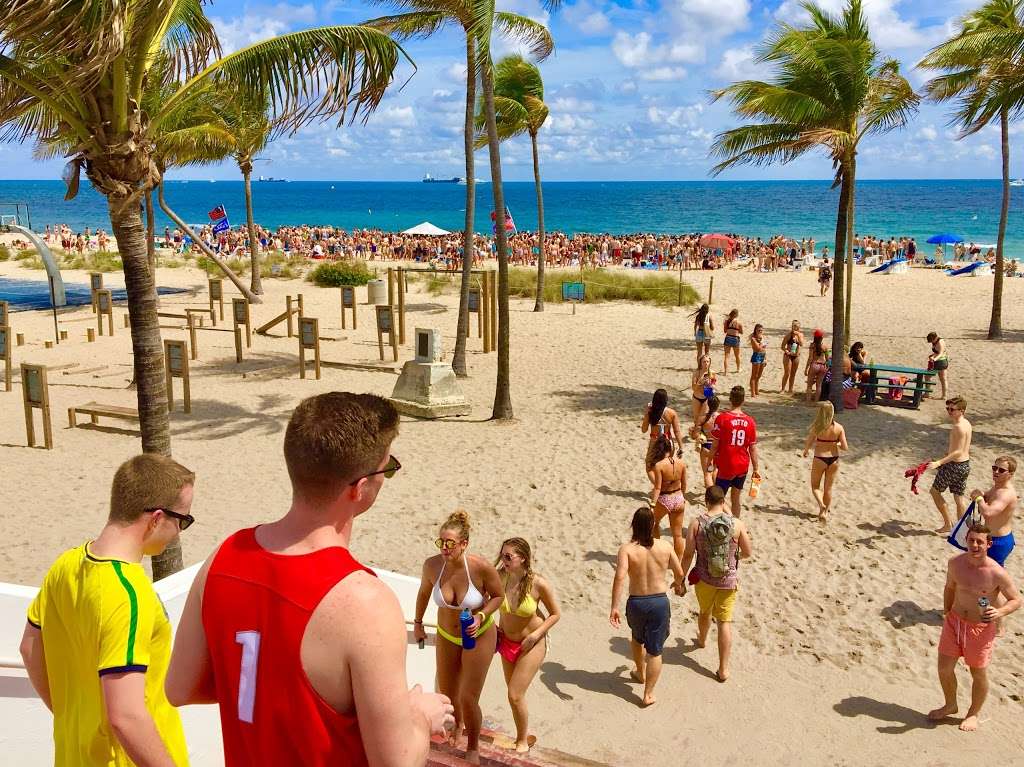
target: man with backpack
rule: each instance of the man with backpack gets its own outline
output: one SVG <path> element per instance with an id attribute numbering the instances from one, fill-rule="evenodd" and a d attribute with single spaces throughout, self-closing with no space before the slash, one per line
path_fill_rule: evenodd
<path id="1" fill-rule="evenodd" d="M 705 646 L 712 618 L 718 629 L 719 666 L 715 676 L 719 682 L 725 682 L 729 676 L 729 663 L 732 640 L 731 624 L 738 586 L 738 560 L 751 557 L 752 546 L 745 524 L 725 510 L 725 492 L 719 486 L 711 486 L 705 491 L 706 512 L 690 522 L 682 564 L 683 571 L 687 571 L 696 554 L 696 565 L 688 580 L 694 584 L 699 607 L 697 646 Z"/>
<path id="2" fill-rule="evenodd" d="M 832 270 L 828 258 L 826 257 L 819 271 L 818 279 L 820 287 L 820 295 L 825 296 L 829 289 L 832 276 Z"/>

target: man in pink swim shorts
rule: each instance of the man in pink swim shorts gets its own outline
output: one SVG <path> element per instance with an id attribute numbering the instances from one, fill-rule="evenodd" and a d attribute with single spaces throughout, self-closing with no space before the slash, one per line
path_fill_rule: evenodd
<path id="1" fill-rule="evenodd" d="M 995 641 L 997 629 L 996 620 L 1017 610 L 1021 605 L 1021 596 L 1007 571 L 987 554 L 993 538 L 987 526 L 976 524 L 970 527 L 966 538 L 967 552 L 949 560 L 944 595 L 944 622 L 938 648 L 938 674 L 945 700 L 944 705 L 928 713 L 929 720 L 940 721 L 956 713 L 958 709 L 955 668 L 959 658 L 963 657 L 971 672 L 973 681 L 970 707 L 959 728 L 966 732 L 978 729 L 980 711 L 987 696 L 989 685 L 987 671 Z M 1000 594 L 1006 601 L 1000 608 L 994 606 Z"/>

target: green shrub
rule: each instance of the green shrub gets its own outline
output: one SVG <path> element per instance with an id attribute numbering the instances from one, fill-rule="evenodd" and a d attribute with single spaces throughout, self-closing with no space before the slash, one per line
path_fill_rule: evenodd
<path id="1" fill-rule="evenodd" d="M 373 277 L 363 260 L 344 260 L 340 261 L 322 263 L 310 272 L 307 279 L 319 287 L 337 287 L 345 285 L 357 286 L 366 285 Z"/>
<path id="2" fill-rule="evenodd" d="M 103 272 L 110 272 L 121 271 L 123 268 L 123 263 L 121 257 L 116 253 L 108 251 L 99 251 L 89 255 L 85 258 L 88 269 L 92 271 Z"/>
<path id="3" fill-rule="evenodd" d="M 85 257 L 76 253 L 71 252 L 59 254 L 56 251 L 54 254 L 59 264 L 62 269 L 84 269 L 88 268 Z"/>
<path id="4" fill-rule="evenodd" d="M 300 278 L 304 272 L 307 263 L 304 256 L 287 254 L 276 250 L 261 254 L 260 263 L 260 277 L 284 279 L 293 279 Z"/>
<path id="5" fill-rule="evenodd" d="M 45 269 L 42 259 L 33 252 L 28 252 L 26 255 L 24 252 L 19 254 L 16 258 L 22 268 L 40 270 Z"/>
<path id="6" fill-rule="evenodd" d="M 4 244 L 0 244 L 0 262 L 8 261 L 11 257 L 10 249 Z"/>
<path id="7" fill-rule="evenodd" d="M 162 268 L 173 269 L 181 268 L 184 265 L 184 261 L 174 258 L 165 258 L 157 263 Z"/>
<path id="8" fill-rule="evenodd" d="M 36 251 L 32 248 L 24 248 L 18 250 L 17 254 L 14 256 L 15 260 L 21 261 L 34 259 L 38 258 Z"/>
<path id="9" fill-rule="evenodd" d="M 229 269 L 237 275 L 248 274 L 250 267 L 250 263 L 248 259 L 237 257 L 231 257 L 227 259 L 221 259 Z M 209 273 L 216 273 L 220 272 L 218 265 L 211 259 L 204 254 L 196 257 L 196 266 Z"/>
<path id="10" fill-rule="evenodd" d="M 678 274 L 672 272 L 637 274 L 616 270 L 607 270 L 584 272 L 582 276 L 578 270 L 546 270 L 544 297 L 546 302 L 562 303 L 562 283 L 583 281 L 586 285 L 585 303 L 598 303 L 608 301 L 627 301 L 653 304 L 666 307 L 679 305 L 680 287 Z M 532 269 L 517 268 L 509 270 L 509 295 L 527 298 L 536 298 L 536 271 Z M 687 306 L 696 304 L 700 298 L 692 286 L 684 282 L 682 286 L 682 305 Z"/>

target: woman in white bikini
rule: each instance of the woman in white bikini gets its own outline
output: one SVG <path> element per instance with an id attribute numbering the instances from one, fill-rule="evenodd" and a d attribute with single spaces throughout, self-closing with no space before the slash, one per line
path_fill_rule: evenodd
<path id="1" fill-rule="evenodd" d="M 685 544 L 683 529 L 685 507 L 686 469 L 682 460 L 674 457 L 671 444 L 665 435 L 661 435 L 655 440 L 648 464 L 648 476 L 652 483 L 651 502 L 654 512 L 654 538 L 661 538 L 660 523 L 667 514 L 669 520 L 676 555 L 681 557 Z"/>
<path id="2" fill-rule="evenodd" d="M 452 700 L 455 710 L 455 727 L 448 741 L 454 746 L 464 726 L 467 735 L 466 760 L 472 764 L 479 764 L 478 744 L 482 721 L 479 699 L 497 643 L 495 617 L 505 596 L 498 572 L 486 559 L 467 553 L 470 526 L 468 514 L 460 509 L 452 513 L 442 526 L 435 545 L 442 551 L 424 562 L 416 606 L 414 636 L 417 641 L 426 639 L 422 618 L 431 597 L 437 605 L 436 669 L 438 690 Z M 460 614 L 467 609 L 474 617 L 466 633 L 476 639 L 475 648 L 467 650 L 463 646 Z"/>
<path id="3" fill-rule="evenodd" d="M 504 540 L 496 565 L 503 585 L 505 596 L 500 609 L 497 652 L 501 657 L 509 701 L 516 727 L 515 750 L 520 753 L 527 752 L 535 740 L 529 733 L 526 693 L 546 654 L 548 633 L 560 618 L 560 607 L 553 589 L 547 580 L 533 571 L 531 547 L 527 541 L 518 536 Z M 539 608 L 541 604 L 546 611 L 546 615 Z"/>
<path id="4" fill-rule="evenodd" d="M 818 520 L 825 522 L 832 503 L 832 491 L 838 473 L 840 452 L 849 449 L 844 428 L 835 421 L 834 408 L 830 401 L 818 402 L 816 414 L 805 442 L 803 454 L 805 459 L 813 446 L 814 452 L 811 468 L 810 487 L 819 510 Z"/>
<path id="5" fill-rule="evenodd" d="M 655 440 L 660 435 L 665 435 L 671 443 L 674 439 L 676 445 L 681 449 L 682 441 L 682 432 L 678 416 L 675 410 L 667 406 L 668 397 L 666 389 L 658 389 L 654 393 L 642 419 L 641 428 L 642 433 L 650 433 L 646 456 L 646 463 L 650 464 L 650 458 Z"/>

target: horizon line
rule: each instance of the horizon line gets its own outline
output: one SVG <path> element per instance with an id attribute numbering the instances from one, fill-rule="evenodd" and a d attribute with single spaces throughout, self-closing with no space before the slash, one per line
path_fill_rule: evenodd
<path id="1" fill-rule="evenodd" d="M 747 178 L 735 179 L 709 178 L 699 179 L 560 179 L 542 179 L 542 183 L 610 183 L 614 184 L 637 183 L 703 183 L 760 182 L 787 183 L 800 182 L 823 182 L 832 183 L 833 178 Z M 1002 181 L 1002 178 L 982 177 L 906 177 L 896 178 L 869 177 L 855 179 L 858 183 L 864 181 L 906 182 L 927 181 Z M 287 178 L 285 182 L 344 183 L 422 183 L 422 179 L 329 179 Z M 166 178 L 171 182 L 243 182 L 242 178 L 227 178 L 190 177 L 186 178 Z M 60 177 L 47 177 L 43 178 L 0 178 L 0 183 L 33 182 L 41 182 L 50 181 L 64 183 Z M 527 180 L 503 180 L 503 183 L 536 183 L 532 178 Z M 477 183 L 492 183 L 489 179 L 476 179 Z M 464 184 L 452 184 L 459 187 Z"/>

